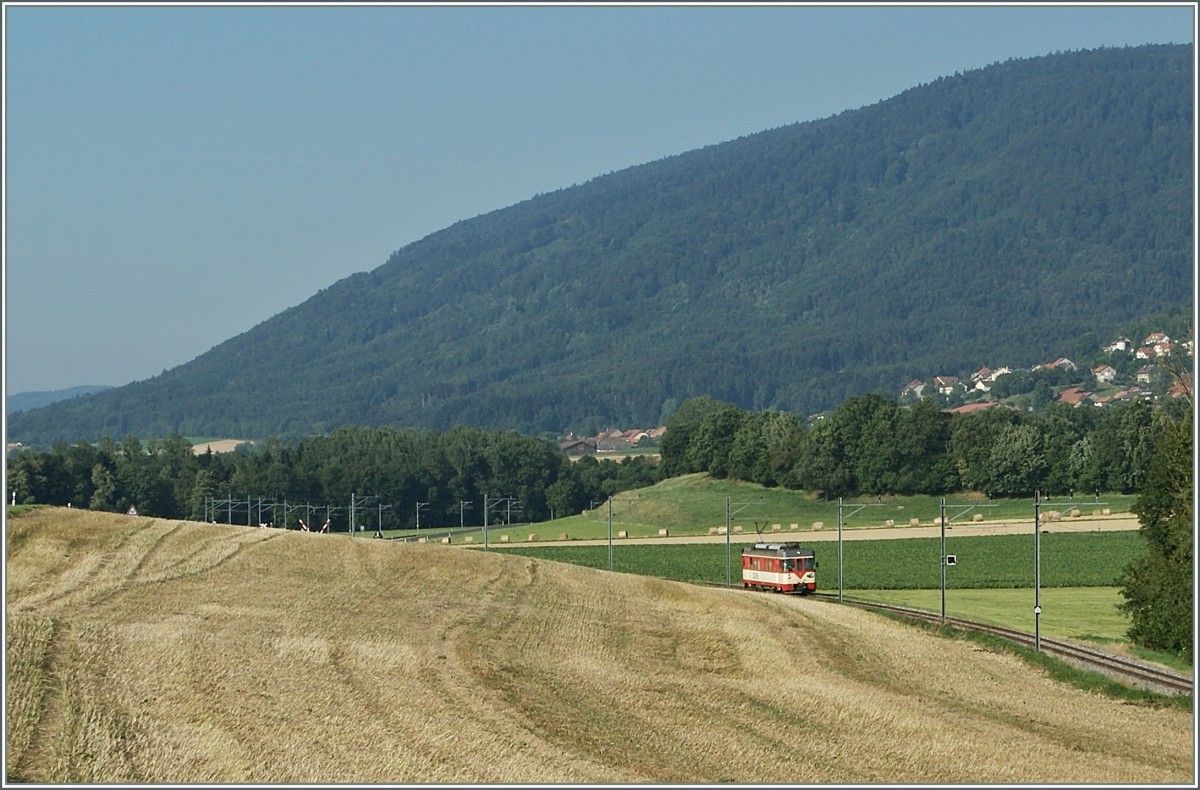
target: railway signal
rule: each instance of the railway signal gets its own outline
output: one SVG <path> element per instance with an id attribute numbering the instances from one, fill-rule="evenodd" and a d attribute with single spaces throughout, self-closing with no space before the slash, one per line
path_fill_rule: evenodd
<path id="1" fill-rule="evenodd" d="M 994 504 L 951 505 L 953 507 L 961 507 L 962 509 L 947 520 L 946 513 L 946 504 L 945 497 L 941 497 L 940 505 L 941 545 L 940 552 L 941 592 L 941 623 L 946 623 L 946 566 L 956 565 L 956 556 L 946 554 L 945 533 L 948 522 L 965 514 L 976 508 L 998 506 Z"/>

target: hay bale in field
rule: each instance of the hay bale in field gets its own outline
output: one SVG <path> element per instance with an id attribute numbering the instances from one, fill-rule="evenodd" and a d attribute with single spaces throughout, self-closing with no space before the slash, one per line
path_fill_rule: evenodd
<path id="1" fill-rule="evenodd" d="M 884 522 L 884 526 L 890 528 L 895 526 L 895 522 L 894 519 L 886 519 Z"/>
<path id="2" fill-rule="evenodd" d="M 419 543 L 423 543 L 422 544 L 427 542 L 427 538 L 425 537 L 421 537 L 417 539 L 418 544 Z"/>
<path id="3" fill-rule="evenodd" d="M 790 526 L 790 530 L 793 531 L 798 531 L 799 529 L 799 524 L 797 523 L 791 523 Z"/>
<path id="4" fill-rule="evenodd" d="M 979 513 L 973 514 L 973 522 L 983 522 L 984 518 L 983 514 Z"/>
<path id="5" fill-rule="evenodd" d="M 1102 512 L 1103 513 L 1101 514 L 1106 516 L 1111 515 L 1111 512 L 1110 508 L 1103 508 Z"/>
<path id="6" fill-rule="evenodd" d="M 1097 516 L 1101 515 L 1101 510 L 1099 509 L 1093 509 L 1092 514 L 1093 516 Z"/>
<path id="7" fill-rule="evenodd" d="M 509 542 L 510 538 L 511 537 L 507 534 L 502 534 L 500 537 L 500 542 L 505 543 Z"/>
<path id="8" fill-rule="evenodd" d="M 1069 513 L 1070 517 L 1075 518 L 1080 517 L 1081 513 L 1078 508 L 1073 508 Z"/>
<path id="9" fill-rule="evenodd" d="M 708 535 L 714 535 L 721 534 L 720 531 L 723 528 L 717 527 L 710 527 L 708 531 Z"/>
<path id="10" fill-rule="evenodd" d="M 628 537 L 628 535 L 627 531 L 623 530 L 619 531 L 618 532 L 617 537 L 622 539 Z"/>
<path id="11" fill-rule="evenodd" d="M 535 533 L 530 533 L 527 539 L 528 542 L 534 542 L 538 541 L 538 535 Z"/>
<path id="12" fill-rule="evenodd" d="M 722 526 L 716 528 L 717 530 L 717 534 L 719 535 L 723 535 L 727 534 L 727 527 Z"/>
<path id="13" fill-rule="evenodd" d="M 441 542 L 444 544 L 451 544 L 451 540 L 449 536 L 441 538 Z"/>
<path id="14" fill-rule="evenodd" d="M 475 541 L 474 540 L 473 536 L 466 536 L 464 539 L 464 543 L 472 543 Z"/>
<path id="15" fill-rule="evenodd" d="M 658 531 L 658 536 L 665 537 L 669 535 L 668 528 L 660 528 Z"/>
<path id="16" fill-rule="evenodd" d="M 821 530 L 824 526 L 823 522 L 819 521 L 815 521 L 812 525 L 812 530 Z"/>
<path id="17" fill-rule="evenodd" d="M 558 540 L 563 541 L 569 540 L 568 539 L 568 534 L 564 532 L 563 533 L 559 533 L 558 538 Z"/>
<path id="18" fill-rule="evenodd" d="M 741 525 L 734 525 L 733 530 L 735 534 L 740 533 L 744 530 L 743 529 Z"/>
<path id="19" fill-rule="evenodd" d="M 920 520 L 917 518 L 911 518 L 909 521 L 909 527 L 916 527 L 920 526 Z"/>
<path id="20" fill-rule="evenodd" d="M 774 523 L 771 527 L 772 531 L 775 532 L 781 531 L 782 527 L 783 526 L 779 523 Z"/>

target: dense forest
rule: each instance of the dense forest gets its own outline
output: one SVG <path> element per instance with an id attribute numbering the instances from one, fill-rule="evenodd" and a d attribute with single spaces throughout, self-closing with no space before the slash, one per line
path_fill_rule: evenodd
<path id="1" fill-rule="evenodd" d="M 968 374 L 986 364 L 1026 367 L 1066 354 L 1088 332 L 1104 343 L 1123 323 L 1191 304 L 1193 285 L 1193 61 L 1191 45 L 1091 50 L 1010 61 L 936 80 L 875 104 L 818 121 L 785 126 L 603 176 L 456 224 L 398 250 L 380 267 L 350 276 L 193 360 L 145 381 L 11 415 L 8 439 L 41 446 L 113 436 L 225 436 L 297 439 L 352 425 L 444 430 L 463 425 L 531 434 L 662 423 L 686 400 L 706 395 L 745 410 L 812 414 L 873 391 L 896 392 L 912 378 Z"/>

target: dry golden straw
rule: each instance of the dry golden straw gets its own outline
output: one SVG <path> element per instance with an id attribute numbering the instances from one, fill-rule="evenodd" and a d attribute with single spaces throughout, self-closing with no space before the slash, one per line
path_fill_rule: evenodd
<path id="1" fill-rule="evenodd" d="M 1193 717 L 1185 710 L 1128 704 L 1063 686 L 1015 659 L 828 602 L 710 589 L 462 548 L 153 519 L 46 508 L 7 523 L 7 780 L 62 783 L 860 783 L 1192 783 Z"/>

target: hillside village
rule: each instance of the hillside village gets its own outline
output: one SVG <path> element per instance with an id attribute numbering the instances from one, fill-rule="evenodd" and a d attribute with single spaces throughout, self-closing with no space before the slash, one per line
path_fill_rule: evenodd
<path id="1" fill-rule="evenodd" d="M 1101 349 L 1110 360 L 1082 372 L 1070 358 L 1063 357 L 1022 370 L 1027 373 L 1061 371 L 1065 377 L 1087 382 L 1058 387 L 1052 396 L 1053 401 L 1076 407 L 1087 405 L 1099 407 L 1128 400 L 1155 400 L 1159 397 L 1152 386 L 1156 378 L 1168 375 L 1161 363 L 1169 358 L 1183 355 L 1189 360 L 1179 379 L 1165 384 L 1162 394 L 1173 399 L 1192 392 L 1191 359 L 1193 355 L 1193 340 L 1174 341 L 1163 332 L 1153 332 L 1137 344 L 1127 337 L 1119 337 Z M 1002 399 L 996 397 L 993 391 L 998 380 L 1017 371 L 1004 365 L 995 369 L 985 366 L 974 372 L 967 380 L 951 375 L 936 376 L 926 381 L 914 379 L 900 391 L 900 401 L 910 403 L 920 398 L 937 397 L 947 403 L 947 412 L 966 413 L 1003 405 Z M 568 434 L 559 442 L 559 448 L 570 455 L 600 454 L 626 452 L 639 447 L 657 446 L 666 428 L 609 429 L 587 438 Z M 1117 366 L 1127 371 L 1124 375 Z"/>
<path id="2" fill-rule="evenodd" d="M 1027 373 L 1058 371 L 1081 383 L 1058 387 L 1052 400 L 1072 406 L 1090 405 L 1100 407 L 1118 402 L 1138 399 L 1155 400 L 1159 397 L 1153 385 L 1168 376 L 1164 364 L 1169 358 L 1183 355 L 1190 360 L 1177 380 L 1165 381 L 1160 389 L 1166 397 L 1178 397 L 1192 392 L 1191 359 L 1193 355 L 1193 340 L 1176 342 L 1163 332 L 1153 332 L 1137 344 L 1127 337 L 1119 337 L 1101 349 L 1110 360 L 1082 372 L 1070 358 L 1063 357 L 1028 368 Z M 927 381 L 913 380 L 900 391 L 900 401 L 910 402 L 918 398 L 937 396 L 946 400 L 952 412 L 970 412 L 1002 404 L 993 392 L 999 379 L 1015 372 L 1009 367 L 990 368 L 985 365 L 965 380 L 955 376 L 936 376 Z M 1134 368 L 1130 363 L 1144 363 Z"/>

